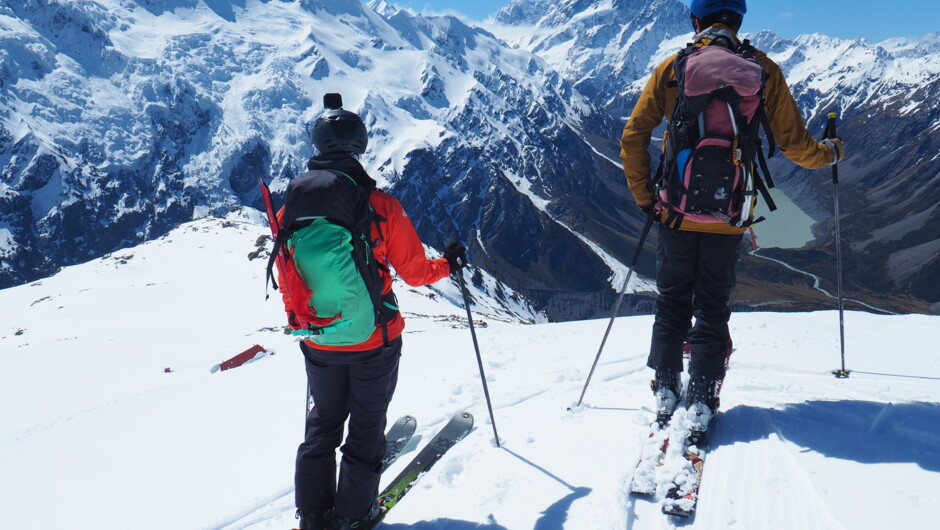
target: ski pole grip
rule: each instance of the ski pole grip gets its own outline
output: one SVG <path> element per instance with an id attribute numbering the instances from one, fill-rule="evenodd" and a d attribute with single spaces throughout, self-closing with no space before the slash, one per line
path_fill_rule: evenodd
<path id="1" fill-rule="evenodd" d="M 837 112 L 830 112 L 828 115 L 828 119 L 826 127 L 826 138 L 830 139 L 837 137 L 836 128 L 836 124 Z M 839 180 L 838 175 L 838 166 L 836 162 L 832 166 L 832 179 L 834 184 L 838 184 Z M 838 158 L 838 154 L 834 152 L 833 155 Z"/>

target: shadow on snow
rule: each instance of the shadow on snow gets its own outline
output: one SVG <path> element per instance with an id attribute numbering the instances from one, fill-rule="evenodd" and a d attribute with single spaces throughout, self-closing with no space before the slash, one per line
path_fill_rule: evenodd
<path id="1" fill-rule="evenodd" d="M 536 522 L 534 526 L 534 530 L 560 530 L 564 528 L 564 524 L 567 519 L 567 514 L 571 506 L 576 500 L 587 496 L 593 490 L 585 487 L 575 487 L 566 482 L 543 467 L 531 461 L 517 453 L 503 446 L 503 450 L 526 464 L 541 472 L 562 485 L 572 492 L 552 504 L 543 511 L 540 518 Z"/>
<path id="2" fill-rule="evenodd" d="M 719 417 L 712 440 L 712 447 L 749 442 L 767 438 L 773 433 L 790 442 L 826 456 L 868 464 L 881 463 L 913 463 L 926 470 L 940 472 L 940 403 L 917 402 L 901 403 L 881 403 L 862 401 L 841 400 L 837 401 L 811 401 L 789 405 L 782 409 L 772 409 L 747 406 L 739 406 L 722 413 Z"/>
<path id="3" fill-rule="evenodd" d="M 380 528 L 391 530 L 403 530 L 407 529 L 412 530 L 509 530 L 505 527 L 494 523 L 477 523 L 443 518 L 430 521 L 423 521 L 412 524 L 393 524 L 383 523 Z"/>
<path id="4" fill-rule="evenodd" d="M 571 492 L 550 505 L 541 512 L 541 517 L 536 521 L 533 530 L 562 530 L 570 507 L 577 500 L 590 494 L 591 489 L 584 487 L 575 487 L 569 484 L 543 467 L 515 452 L 503 446 L 502 450 L 566 487 Z M 424 521 L 409 525 L 401 524 L 385 524 L 381 527 L 391 530 L 431 530 L 435 529 L 446 530 L 469 530 L 473 529 L 488 530 L 508 530 L 507 528 L 498 524 L 491 515 L 488 523 L 477 523 L 447 519 L 437 519 L 430 521 Z"/>

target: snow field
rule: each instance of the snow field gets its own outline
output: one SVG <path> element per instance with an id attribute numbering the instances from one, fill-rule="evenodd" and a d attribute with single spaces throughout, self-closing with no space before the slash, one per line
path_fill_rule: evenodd
<path id="1" fill-rule="evenodd" d="M 474 316 L 502 449 L 496 449 L 471 341 L 456 287 L 444 281 L 430 289 L 396 288 L 408 320 L 398 389 L 388 417 L 412 414 L 418 419 L 417 435 L 426 441 L 456 412 L 468 409 L 475 417 L 475 430 L 438 463 L 388 516 L 385 528 L 451 529 L 726 528 L 747 529 L 929 527 L 940 504 L 940 412 L 940 360 L 930 353 L 940 337 L 937 317 L 846 314 L 848 369 L 857 370 L 848 380 L 837 380 L 828 372 L 839 366 L 838 313 L 736 313 L 731 324 L 736 345 L 707 459 L 697 517 L 687 523 L 661 514 L 658 499 L 633 498 L 626 493 L 653 415 L 646 354 L 652 317 L 618 318 L 582 405 L 572 413 L 607 323 L 602 320 L 524 326 L 487 306 Z M 0 291 L 0 528 L 67 527 L 81 529 L 285 529 L 293 524 L 293 459 L 302 436 L 305 386 L 302 361 L 291 339 L 281 333 L 282 315 L 277 295 L 264 302 L 264 259 L 247 260 L 264 228 L 254 214 L 235 214 L 226 220 L 204 219 L 183 226 L 161 239 L 65 270 L 50 279 Z M 210 374 L 211 367 L 257 342 L 276 353 L 234 370 Z M 413 451 L 388 470 L 388 479 L 398 473 Z"/>

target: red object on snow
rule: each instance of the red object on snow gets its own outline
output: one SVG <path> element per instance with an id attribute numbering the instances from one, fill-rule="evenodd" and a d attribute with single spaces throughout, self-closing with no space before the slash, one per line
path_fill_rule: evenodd
<path id="1" fill-rule="evenodd" d="M 218 368 L 221 372 L 232 368 L 238 367 L 254 359 L 262 353 L 269 353 L 261 345 L 255 345 L 239 354 L 219 364 Z"/>

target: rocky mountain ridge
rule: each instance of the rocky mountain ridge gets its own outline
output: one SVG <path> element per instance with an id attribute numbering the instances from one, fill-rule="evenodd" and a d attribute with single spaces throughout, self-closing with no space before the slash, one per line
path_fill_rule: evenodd
<path id="1" fill-rule="evenodd" d="M 370 130 L 370 149 L 362 161 L 370 172 L 405 205 L 425 242 L 440 248 L 455 237 L 467 242 L 474 263 L 534 301 L 554 319 L 584 318 L 606 314 L 623 280 L 642 220 L 628 195 L 618 162 L 616 142 L 631 95 L 642 79 L 621 83 L 613 75 L 641 76 L 655 58 L 672 48 L 660 38 L 682 30 L 681 10 L 667 0 L 579 2 L 557 2 L 554 18 L 539 15 L 549 2 L 510 2 L 530 20 L 573 21 L 596 28 L 569 69 L 558 66 L 560 37 L 538 41 L 538 49 L 513 48 L 501 30 L 469 26 L 455 17 L 418 15 L 378 0 L 365 4 L 356 0 L 93 0 L 0 0 L 0 286 L 15 285 L 47 275 L 61 267 L 160 236 L 182 222 L 205 216 L 221 216 L 242 205 L 261 207 L 255 185 L 260 175 L 279 193 L 312 153 L 308 134 L 324 92 L 342 92 L 350 110 L 359 111 Z M 627 32 L 605 26 L 604 5 L 640 14 Z M 605 71 L 603 42 L 633 42 L 621 65 Z M 632 290 L 652 290 L 653 252 L 645 252 Z M 922 44 L 897 42 L 889 53 L 917 58 Z M 920 263 L 929 252 L 890 261 L 904 275 L 910 258 Z M 805 75 L 807 95 L 822 79 Z M 802 288 L 791 294 L 797 302 L 811 299 Z M 911 113 L 911 99 L 891 103 Z M 797 199 L 813 191 L 794 188 Z M 878 237 L 864 248 L 882 248 Z M 610 87 L 595 82 L 607 75 Z"/>
<path id="2" fill-rule="evenodd" d="M 850 287 L 866 294 L 891 293 L 916 305 L 940 303 L 940 289 L 935 280 L 940 274 L 940 207 L 940 97 L 940 33 L 917 39 L 892 39 L 877 44 L 810 34 L 787 40 L 768 30 L 752 31 L 745 21 L 741 34 L 781 66 L 810 131 L 820 136 L 828 112 L 839 113 L 839 134 L 847 143 L 850 157 L 841 165 L 840 192 L 843 234 L 849 263 L 846 273 Z M 577 88 L 614 115 L 625 121 L 653 68 L 692 39 L 687 10 L 678 0 L 512 0 L 498 13 L 491 29 L 511 44 L 541 56 Z M 828 278 L 835 276 L 832 265 L 833 244 L 833 188 L 829 171 L 806 171 L 778 156 L 770 165 L 778 184 L 802 209 L 816 220 L 816 240 L 809 247 L 823 254 L 771 249 L 767 253 Z"/>

